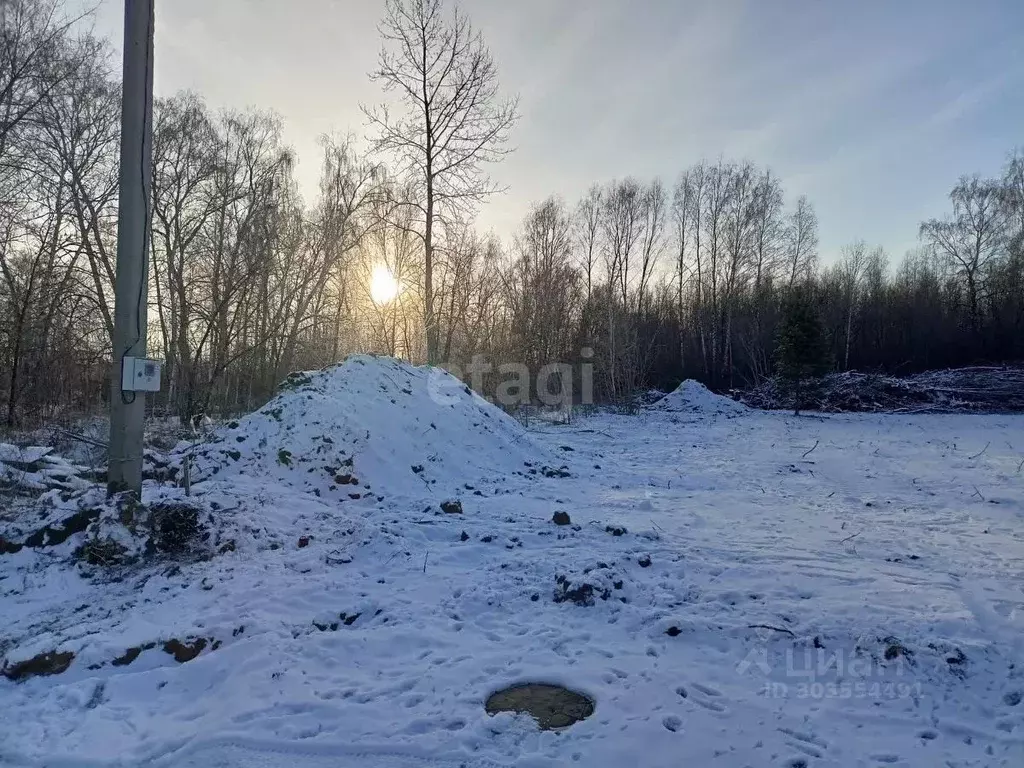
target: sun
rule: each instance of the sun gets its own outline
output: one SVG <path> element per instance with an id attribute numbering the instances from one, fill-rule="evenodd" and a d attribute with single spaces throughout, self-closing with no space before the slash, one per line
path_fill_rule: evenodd
<path id="1" fill-rule="evenodd" d="M 400 292 L 400 284 L 386 265 L 378 264 L 373 269 L 370 286 L 370 295 L 373 302 L 378 305 L 384 305 L 394 300 Z"/>

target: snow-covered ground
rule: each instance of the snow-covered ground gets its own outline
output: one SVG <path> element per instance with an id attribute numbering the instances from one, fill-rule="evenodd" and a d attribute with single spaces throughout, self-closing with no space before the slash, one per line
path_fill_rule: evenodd
<path id="1" fill-rule="evenodd" d="M 120 581 L 82 577 L 60 561 L 68 547 L 0 554 L 0 648 L 9 664 L 54 649 L 77 654 L 64 674 L 0 683 L 0 765 L 366 768 L 489 766 L 806 766 L 1023 766 L 1024 754 L 1024 416 L 801 416 L 732 409 L 650 410 L 638 416 L 597 415 L 563 427 L 542 423 L 528 433 L 484 402 L 417 369 L 365 359 L 322 381 L 300 382 L 291 396 L 220 432 L 220 442 L 196 452 L 194 498 L 211 505 L 236 547 L 205 562 L 129 569 Z M 540 732 L 528 716 L 486 715 L 482 703 L 495 689 L 525 681 L 562 683 L 594 698 L 595 714 L 562 732 Z M 198 657 L 180 665 L 160 646 L 170 638 L 208 640 Z M 462 513 L 442 513 L 440 503 L 458 498 Z M 331 383 L 354 381 L 343 396 L 330 395 Z M 573 526 L 554 525 L 555 511 L 569 512 Z M 166 487 L 148 489 L 148 499 L 180 493 Z M 296 409 L 303 403 L 318 414 L 304 422 Z"/>

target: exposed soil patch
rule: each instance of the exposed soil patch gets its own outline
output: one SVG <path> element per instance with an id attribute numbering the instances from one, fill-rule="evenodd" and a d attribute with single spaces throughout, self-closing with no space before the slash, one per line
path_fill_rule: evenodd
<path id="1" fill-rule="evenodd" d="M 8 540 L 2 536 L 0 536 L 0 554 L 14 554 L 18 552 L 23 548 L 22 544 Z"/>
<path id="2" fill-rule="evenodd" d="M 55 546 L 63 543 L 72 535 L 83 532 L 93 522 L 99 518 L 102 511 L 98 508 L 90 508 L 81 510 L 66 518 L 57 526 L 46 526 L 29 536 L 25 542 L 25 546 L 38 547 Z"/>
<path id="3" fill-rule="evenodd" d="M 163 650 L 174 657 L 175 661 L 179 663 L 185 663 L 192 660 L 197 657 L 206 646 L 208 642 L 206 638 L 194 638 L 183 642 L 176 639 L 173 639 L 164 643 Z"/>
<path id="4" fill-rule="evenodd" d="M 155 643 L 149 643 L 142 645 L 129 648 L 123 655 L 116 658 L 111 661 L 113 666 L 127 666 L 137 659 L 143 651 L 151 649 L 155 647 Z"/>
<path id="5" fill-rule="evenodd" d="M 3 673 L 10 681 L 20 682 L 31 677 L 40 676 L 46 676 L 60 674 L 67 670 L 74 658 L 74 653 L 70 651 L 57 652 L 53 651 L 39 654 L 29 659 L 10 665 L 5 665 Z"/>

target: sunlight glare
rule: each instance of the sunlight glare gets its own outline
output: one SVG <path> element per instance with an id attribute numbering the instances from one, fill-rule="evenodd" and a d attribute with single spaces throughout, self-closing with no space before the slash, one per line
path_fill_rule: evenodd
<path id="1" fill-rule="evenodd" d="M 389 303 L 396 298 L 400 290 L 399 283 L 386 265 L 379 264 L 374 267 L 371 280 L 370 290 L 371 298 L 375 304 L 381 305 Z"/>

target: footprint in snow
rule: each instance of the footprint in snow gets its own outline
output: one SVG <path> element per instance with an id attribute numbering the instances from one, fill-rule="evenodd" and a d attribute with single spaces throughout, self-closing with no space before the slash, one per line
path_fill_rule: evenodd
<path id="1" fill-rule="evenodd" d="M 678 732 L 682 727 L 682 721 L 679 717 L 672 715 L 663 718 L 662 723 L 665 728 L 671 732 Z"/>
<path id="2" fill-rule="evenodd" d="M 681 686 L 676 689 L 677 694 L 684 698 L 691 700 L 696 704 L 707 710 L 718 714 L 725 715 L 729 713 L 729 709 L 725 704 L 718 700 L 722 695 L 718 690 L 698 683 L 691 683 L 691 691 Z"/>
<path id="3" fill-rule="evenodd" d="M 790 746 L 812 757 L 818 758 L 822 757 L 822 752 L 828 748 L 828 744 L 824 741 L 812 734 L 802 732 L 787 728 L 779 728 L 779 731 L 789 737 L 787 741 Z"/>
<path id="4" fill-rule="evenodd" d="M 721 692 L 716 689 L 703 685 L 699 683 L 693 683 L 693 688 L 697 691 L 711 697 L 718 697 L 722 695 Z"/>

